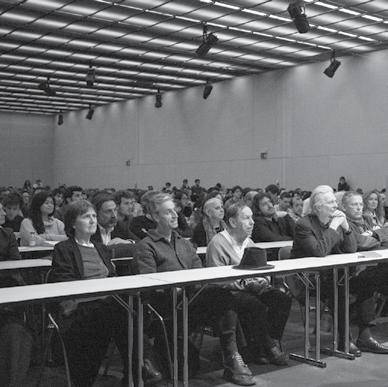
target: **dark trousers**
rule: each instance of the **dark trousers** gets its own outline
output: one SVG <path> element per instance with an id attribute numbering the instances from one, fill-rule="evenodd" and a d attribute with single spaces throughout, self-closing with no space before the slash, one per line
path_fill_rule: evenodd
<path id="1" fill-rule="evenodd" d="M 22 386 L 28 371 L 30 363 L 33 344 L 33 338 L 28 328 L 26 327 L 21 319 L 0 311 L 0 385 L 3 387 L 18 387 Z"/>
<path id="2" fill-rule="evenodd" d="M 68 357 L 71 376 L 72 380 L 76 387 L 91 387 L 94 383 L 98 373 L 99 369 L 104 358 L 111 338 L 113 338 L 120 352 L 124 367 L 124 374 L 128 372 L 128 331 L 127 312 L 112 298 L 107 299 L 80 303 L 74 313 L 70 327 L 66 332 L 62 334 Z"/>
<path id="3" fill-rule="evenodd" d="M 350 306 L 352 321 L 360 327 L 365 326 L 369 326 L 371 327 L 376 325 L 375 316 L 375 312 L 373 296 L 377 286 L 373 278 L 361 273 L 360 275 L 350 278 L 349 285 L 350 294 L 354 296 L 355 300 Z M 321 287 L 321 293 L 322 299 L 328 298 L 329 302 L 329 306 L 332 311 L 334 307 L 334 289 L 332 271 L 322 274 Z M 345 296 L 344 287 L 340 286 L 338 290 L 338 324 L 339 340 L 344 339 L 345 325 Z M 339 278 L 343 275 L 343 271 L 339 270 Z"/>
<path id="4" fill-rule="evenodd" d="M 218 286 L 208 286 L 199 293 L 192 302 L 190 302 L 188 310 L 188 329 L 190 334 L 197 328 L 204 325 L 208 325 L 214 328 L 218 335 L 223 332 L 229 330 L 234 332 L 235 339 L 238 349 L 247 345 L 237 314 L 237 305 L 234 295 L 229 291 Z M 163 317 L 167 319 L 166 323 L 171 334 L 172 294 L 169 290 L 165 292 L 153 292 L 150 298 L 150 303 Z M 178 323 L 181 328 L 182 316 L 178 313 Z M 158 333 L 154 330 L 149 332 L 150 338 Z"/>
<path id="5" fill-rule="evenodd" d="M 277 340 L 281 340 L 290 312 L 292 300 L 289 296 L 277 289 L 270 288 L 259 295 L 252 294 L 248 292 L 235 292 L 236 303 L 237 301 L 239 318 L 247 337 L 254 340 L 254 344 L 260 348 L 264 349 L 264 345 L 266 337 L 270 337 Z"/>

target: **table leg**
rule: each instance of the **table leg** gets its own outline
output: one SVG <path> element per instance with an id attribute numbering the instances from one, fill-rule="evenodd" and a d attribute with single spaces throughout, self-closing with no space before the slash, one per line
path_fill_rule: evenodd
<path id="1" fill-rule="evenodd" d="M 349 295 L 350 297 L 349 288 L 349 268 L 345 266 L 344 271 L 344 276 L 341 278 L 339 278 L 338 273 L 338 268 L 333 268 L 333 275 L 334 297 L 334 307 L 333 342 L 333 349 L 327 348 L 323 351 L 326 353 L 341 358 L 350 360 L 354 360 L 355 356 L 349 352 L 349 339 L 350 335 L 349 322 Z M 344 351 L 338 351 L 338 321 L 339 317 L 338 312 L 338 306 L 339 302 L 338 299 L 339 295 L 338 289 L 342 281 L 343 281 L 345 300 L 345 336 Z"/>
<path id="2" fill-rule="evenodd" d="M 144 385 L 143 376 L 142 378 L 142 373 L 144 365 L 144 342 L 143 338 L 144 334 L 144 315 L 142 299 L 141 294 L 139 294 L 138 299 L 138 312 L 137 310 L 138 316 L 138 385 L 139 387 L 143 387 Z"/>
<path id="3" fill-rule="evenodd" d="M 173 385 L 174 387 L 178 387 L 178 314 L 177 307 L 178 293 L 179 289 L 174 287 L 173 292 Z"/>
<path id="4" fill-rule="evenodd" d="M 188 387 L 189 386 L 188 381 L 188 301 L 186 289 L 184 287 L 182 297 L 182 314 L 183 314 L 182 318 L 183 322 L 182 321 L 183 327 L 183 383 L 184 387 Z"/>
<path id="5" fill-rule="evenodd" d="M 309 330 L 310 318 L 309 320 L 310 302 L 309 298 L 310 292 L 310 287 L 312 285 L 309 279 L 309 273 L 301 273 L 301 278 L 305 285 L 305 316 L 304 339 L 304 356 L 299 355 L 290 353 L 289 357 L 292 359 L 322 368 L 326 368 L 326 363 L 320 360 L 320 277 L 319 273 L 315 273 L 316 304 L 316 313 L 315 342 L 316 346 L 315 353 L 315 358 L 309 358 Z"/>
<path id="6" fill-rule="evenodd" d="M 128 316 L 128 369 L 129 385 L 133 387 L 134 386 L 133 379 L 132 360 L 133 362 L 133 341 L 134 337 L 133 332 L 133 315 L 134 311 L 133 306 L 133 297 L 130 293 L 128 296 L 128 303 L 121 297 L 117 295 L 113 296 L 116 301 L 123 307 L 127 310 Z M 140 356 L 140 352 L 143 353 L 143 343 L 142 336 L 139 335 L 138 339 L 139 346 L 138 344 L 139 358 L 139 368 L 140 366 Z M 143 313 L 140 320 L 140 313 L 138 316 L 138 324 L 143 330 Z M 139 372 L 139 387 L 143 387 L 142 372 Z M 141 304 L 141 300 L 139 295 L 139 304 Z M 143 359 L 142 355 L 141 359 Z"/>

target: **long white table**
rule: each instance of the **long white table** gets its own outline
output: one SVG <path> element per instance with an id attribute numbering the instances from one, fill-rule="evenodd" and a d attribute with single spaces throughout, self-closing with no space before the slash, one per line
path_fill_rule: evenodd
<path id="1" fill-rule="evenodd" d="M 318 287 L 316 296 L 318 305 L 320 299 L 319 294 L 319 270 L 331 269 L 335 271 L 341 268 L 346 270 L 350 265 L 365 264 L 373 264 L 388 260 L 388 250 L 379 250 L 369 257 L 367 253 L 332 255 L 323 258 L 313 257 L 270 262 L 276 267 L 272 269 L 258 270 L 244 270 L 236 269 L 230 266 L 205 268 L 173 272 L 153 273 L 141 275 L 82 281 L 72 281 L 70 287 L 68 283 L 60 283 L 37 285 L 30 285 L 27 292 L 25 287 L 13 288 L 11 293 L 8 289 L 0 289 L 0 304 L 28 303 L 55 300 L 59 301 L 64 299 L 91 296 L 129 294 L 131 300 L 133 295 L 145 290 L 170 288 L 174 288 L 174 305 L 177 305 L 177 288 L 183 288 L 183 295 L 182 308 L 183 312 L 184 362 L 184 385 L 188 387 L 187 358 L 187 344 L 188 334 L 187 330 L 188 308 L 188 302 L 184 288 L 190 285 L 217 283 L 224 281 L 231 281 L 235 279 L 254 277 L 260 275 L 278 275 L 314 271 Z M 319 308 L 316 308 L 316 348 L 316 358 L 311 360 L 306 352 L 304 357 L 307 362 L 314 363 L 324 366 L 319 357 L 319 334 L 320 330 L 319 323 Z M 177 351 L 174 347 L 174 385 L 178 386 L 177 371 Z M 174 308 L 174 333 L 176 336 L 176 308 Z M 139 329 L 142 329 L 142 321 L 139 321 Z M 348 288 L 348 277 L 344 283 Z M 132 335 L 131 331 L 132 327 L 130 326 L 128 335 Z M 348 353 L 348 342 L 344 350 Z M 308 337 L 308 332 L 305 332 L 305 338 Z M 132 309 L 130 303 L 127 309 Z M 306 339 L 304 348 L 307 349 Z M 143 333 L 139 331 L 139 338 Z M 138 316 L 142 315 L 139 310 Z M 366 256 L 364 259 L 359 256 Z M 132 323 L 132 319 L 128 320 Z"/>
<path id="2" fill-rule="evenodd" d="M 30 259 L 28 260 L 18 260 L 4 261 L 0 261 L 0 271 L 3 270 L 23 269 L 30 268 L 51 267 L 51 261 L 47 259 Z"/>

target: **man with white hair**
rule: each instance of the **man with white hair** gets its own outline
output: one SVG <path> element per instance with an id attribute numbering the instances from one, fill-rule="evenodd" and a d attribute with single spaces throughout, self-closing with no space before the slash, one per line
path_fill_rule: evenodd
<path id="1" fill-rule="evenodd" d="M 316 187 L 310 198 L 310 205 L 311 213 L 300 219 L 296 225 L 294 242 L 290 258 L 299 258 L 313 256 L 323 257 L 330 254 L 353 253 L 357 251 L 357 241 L 344 213 L 338 210 L 338 205 L 332 188 L 324 185 Z M 358 277 L 351 277 L 350 282 L 350 291 L 356 298 L 353 308 L 356 314 L 356 319 L 359 330 L 357 345 L 350 342 L 349 352 L 357 356 L 361 356 L 361 351 L 383 354 L 388 353 L 388 348 L 377 342 L 371 335 L 370 327 L 376 326 L 373 299 L 374 290 L 372 286 L 366 285 L 363 279 Z M 340 351 L 344 351 L 345 335 L 345 296 L 342 286 L 339 290 L 338 310 L 339 322 L 338 320 L 339 343 L 338 347 Z M 333 311 L 333 283 L 332 270 L 323 272 L 322 281 L 322 296 L 329 299 Z"/>

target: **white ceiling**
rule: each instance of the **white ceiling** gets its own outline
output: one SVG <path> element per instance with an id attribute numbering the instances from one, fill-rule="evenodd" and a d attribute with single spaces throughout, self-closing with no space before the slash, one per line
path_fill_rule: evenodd
<path id="1" fill-rule="evenodd" d="M 303 34 L 298 33 L 287 11 L 288 4 L 296 0 L 228 0 L 222 1 L 194 0 L 5 0 L 0 2 L 0 111 L 30 112 L 41 114 L 52 114 L 102 105 L 118 101 L 132 99 L 163 92 L 205 84 L 207 79 L 213 82 L 316 62 L 329 61 L 334 49 L 338 58 L 388 48 L 388 0 L 305 0 L 304 4 L 310 30 Z M 219 40 L 204 58 L 199 58 L 195 52 L 202 42 L 203 23 L 207 24 L 208 32 L 216 35 Z M 86 87 L 85 76 L 90 65 L 96 70 L 96 79 L 93 88 Z M 47 80 L 50 76 L 50 87 L 56 92 L 56 96 L 49 96 L 37 86 Z"/>

